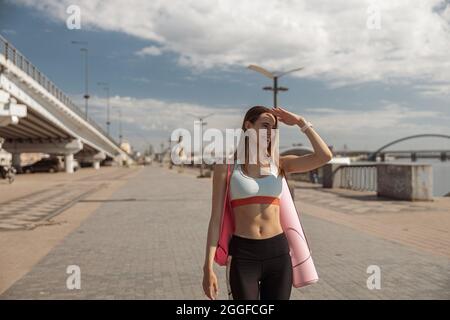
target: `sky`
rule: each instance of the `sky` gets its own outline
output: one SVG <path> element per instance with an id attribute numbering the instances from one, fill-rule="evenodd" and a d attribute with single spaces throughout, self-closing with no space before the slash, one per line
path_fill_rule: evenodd
<path id="1" fill-rule="evenodd" d="M 299 67 L 303 69 L 280 78 L 279 84 L 290 89 L 279 94 L 278 105 L 311 121 L 316 131 L 326 143 L 336 150 L 374 150 L 394 140 L 417 134 L 450 134 L 450 0 L 419 0 L 414 2 L 403 0 L 335 0 L 331 1 L 273 0 L 260 1 L 256 0 L 229 1 L 217 0 L 116 0 L 102 1 L 0 0 L 0 33 L 83 109 L 84 80 L 83 57 L 79 46 L 71 41 L 86 41 L 89 52 L 89 115 L 104 127 L 106 120 L 105 92 L 97 82 L 109 82 L 111 98 L 111 135 L 118 139 L 119 107 L 122 111 L 123 136 L 136 150 L 143 151 L 151 144 L 157 152 L 163 142 L 167 147 L 170 134 L 179 127 L 193 132 L 195 117 L 208 115 L 205 128 L 240 128 L 247 109 L 254 105 L 272 106 L 272 93 L 261 88 L 272 85 L 271 80 L 247 68 L 252 63 L 273 71 L 285 71 Z M 400 143 L 388 149 L 450 149 L 449 138 L 417 138 Z M 300 143 L 311 146 L 307 136 L 296 127 L 282 125 L 280 129 L 280 147 L 288 147 Z M 80 13 L 80 29 L 68 29 L 67 21 L 74 22 L 70 5 L 76 5 Z"/>

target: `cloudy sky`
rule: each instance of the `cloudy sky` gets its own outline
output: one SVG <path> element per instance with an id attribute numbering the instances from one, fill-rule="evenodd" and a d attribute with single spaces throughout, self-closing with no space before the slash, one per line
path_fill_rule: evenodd
<path id="1" fill-rule="evenodd" d="M 335 0 L 331 1 L 283 0 L 244 0 L 240 1 L 208 0 L 114 0 L 104 1 L 0 0 L 0 32 L 52 80 L 82 106 L 83 84 L 82 54 L 71 41 L 87 41 L 89 52 L 91 107 L 89 113 L 103 126 L 106 120 L 105 93 L 96 82 L 109 82 L 111 90 L 112 135 L 118 137 L 118 109 L 122 109 L 123 134 L 139 151 L 151 144 L 158 150 L 176 128 L 185 128 L 193 132 L 194 115 L 214 114 L 207 118 L 207 128 L 238 128 L 247 109 L 253 105 L 272 105 L 272 95 L 261 87 L 271 85 L 270 80 L 246 68 L 250 64 L 260 65 L 270 70 L 281 71 L 303 66 L 303 70 L 280 79 L 280 84 L 290 89 L 279 96 L 279 105 L 306 118 L 327 143 L 337 149 L 362 149 L 373 150 L 395 139 L 422 133 L 450 134 L 450 0 L 419 0 L 414 2 L 403 0 Z M 390 149 L 407 149 L 450 148 L 450 144 L 446 139 L 422 138 L 399 143 Z M 311 144 L 297 128 L 282 126 L 280 143 L 282 147 L 298 143 Z M 71 14 L 66 12 L 70 5 L 79 6 L 81 15 L 81 29 L 69 29 L 66 23 Z"/>

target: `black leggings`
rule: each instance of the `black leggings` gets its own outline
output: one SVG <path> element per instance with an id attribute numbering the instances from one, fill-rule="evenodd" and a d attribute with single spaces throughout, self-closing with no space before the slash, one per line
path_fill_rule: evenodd
<path id="1" fill-rule="evenodd" d="M 289 300 L 292 287 L 292 265 L 289 250 L 289 246 L 284 232 L 273 237 L 265 239 L 250 239 L 233 235 L 230 241 L 229 250 L 229 254 L 231 257 L 231 262 L 229 266 L 229 283 L 233 300 Z"/>

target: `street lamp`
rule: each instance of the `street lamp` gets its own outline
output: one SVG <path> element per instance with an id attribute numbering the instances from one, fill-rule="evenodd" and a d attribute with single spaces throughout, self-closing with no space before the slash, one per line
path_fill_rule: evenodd
<path id="1" fill-rule="evenodd" d="M 98 82 L 97 85 L 101 86 L 106 92 L 107 111 L 107 122 L 106 120 L 107 131 L 108 137 L 110 134 L 110 104 L 109 100 L 110 94 L 110 90 L 109 83 L 105 82 Z"/>
<path id="2" fill-rule="evenodd" d="M 248 68 L 254 71 L 258 72 L 271 79 L 273 79 L 273 87 L 271 87 L 267 86 L 262 89 L 264 90 L 273 91 L 273 101 L 274 107 L 277 107 L 277 97 L 278 91 L 287 91 L 288 89 L 289 88 L 283 87 L 279 87 L 278 84 L 278 78 L 279 78 L 290 73 L 301 70 L 305 67 L 300 67 L 289 71 L 277 73 L 275 72 L 271 72 L 259 66 L 255 65 L 249 65 Z"/>
<path id="3" fill-rule="evenodd" d="M 86 45 L 86 47 L 84 47 L 80 48 L 80 51 L 84 53 L 85 61 L 85 93 L 83 97 L 85 100 L 85 115 L 86 121 L 88 118 L 88 100 L 90 96 L 89 97 L 88 88 L 88 47 L 87 49 L 88 42 L 84 41 L 73 41 L 70 43 L 80 45 Z"/>
<path id="4" fill-rule="evenodd" d="M 203 174 L 204 165 L 203 158 L 203 126 L 207 124 L 204 120 L 206 118 L 214 114 L 215 113 L 211 113 L 205 116 L 197 116 L 190 113 L 187 113 L 187 115 L 189 115 L 199 120 L 200 122 L 200 131 L 201 143 L 200 148 L 201 146 L 200 155 L 201 159 L 200 174 L 198 177 L 199 178 L 207 177 Z"/>

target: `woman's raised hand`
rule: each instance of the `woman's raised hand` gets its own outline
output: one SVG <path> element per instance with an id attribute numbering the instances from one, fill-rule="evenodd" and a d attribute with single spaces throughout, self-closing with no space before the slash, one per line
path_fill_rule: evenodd
<path id="1" fill-rule="evenodd" d="M 288 111 L 280 107 L 276 107 L 271 109 L 273 113 L 277 118 L 278 120 L 287 125 L 291 126 L 293 125 L 302 124 L 302 121 L 304 121 L 303 117 Z"/>

